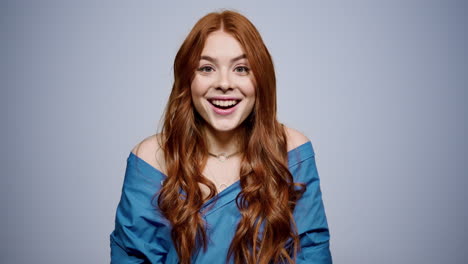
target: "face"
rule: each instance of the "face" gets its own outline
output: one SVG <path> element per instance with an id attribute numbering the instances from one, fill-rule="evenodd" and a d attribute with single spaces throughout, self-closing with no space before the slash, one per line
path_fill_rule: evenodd
<path id="1" fill-rule="evenodd" d="M 217 131 L 231 131 L 237 128 L 247 117 L 251 112 L 253 108 L 255 100 L 255 80 L 241 45 L 234 37 L 223 31 L 217 31 L 210 34 L 206 40 L 194 78 L 191 84 L 191 89 L 192 99 L 196 110 L 211 127 Z"/>

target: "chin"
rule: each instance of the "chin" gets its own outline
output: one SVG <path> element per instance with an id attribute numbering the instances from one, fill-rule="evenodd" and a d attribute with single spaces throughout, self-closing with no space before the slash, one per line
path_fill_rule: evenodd
<path id="1" fill-rule="evenodd" d="M 239 127 L 238 123 L 234 124 L 219 124 L 214 123 L 210 124 L 213 129 L 217 131 L 223 132 L 227 132 L 232 131 L 238 128 Z"/>
<path id="2" fill-rule="evenodd" d="M 214 130 L 222 132 L 227 132 L 235 130 L 238 127 L 230 126 L 212 126 Z"/>

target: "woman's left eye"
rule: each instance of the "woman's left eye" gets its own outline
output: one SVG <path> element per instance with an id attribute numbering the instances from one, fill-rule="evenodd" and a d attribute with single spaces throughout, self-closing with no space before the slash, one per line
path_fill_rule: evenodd
<path id="1" fill-rule="evenodd" d="M 249 72 L 249 68 L 248 68 L 244 66 L 240 66 L 239 68 L 238 66 L 235 70 L 238 72 L 243 73 L 247 73 Z"/>

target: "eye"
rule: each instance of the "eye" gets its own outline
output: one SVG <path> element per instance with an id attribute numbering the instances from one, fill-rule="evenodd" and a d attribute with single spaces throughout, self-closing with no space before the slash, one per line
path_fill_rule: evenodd
<path id="1" fill-rule="evenodd" d="M 238 66 L 240 67 L 236 67 L 235 70 L 236 72 L 243 73 L 247 73 L 251 70 L 250 69 L 244 66 Z"/>
<path id="2" fill-rule="evenodd" d="M 214 69 L 210 66 L 205 66 L 200 68 L 199 67 L 198 71 L 205 72 L 212 72 Z"/>

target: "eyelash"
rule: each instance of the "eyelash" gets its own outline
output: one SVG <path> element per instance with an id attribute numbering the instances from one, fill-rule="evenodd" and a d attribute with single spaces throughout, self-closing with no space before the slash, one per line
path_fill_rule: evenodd
<path id="1" fill-rule="evenodd" d="M 236 67 L 235 69 L 238 69 L 241 68 L 245 70 L 243 71 L 247 73 L 251 70 L 247 67 L 243 66 L 238 66 L 240 67 Z"/>
<path id="2" fill-rule="evenodd" d="M 243 72 L 248 73 L 249 73 L 250 69 L 248 67 L 242 66 L 238 66 L 240 67 L 236 67 L 235 69 L 239 69 L 240 68 L 244 70 Z M 204 69 L 211 68 L 209 69 L 214 69 L 210 66 L 204 66 L 200 68 L 199 67 L 198 71 L 204 72 Z"/>
<path id="3" fill-rule="evenodd" d="M 198 69 L 198 71 L 200 71 L 204 72 L 204 69 L 211 68 L 209 69 L 214 69 L 212 67 L 208 66 L 204 66 Z"/>

